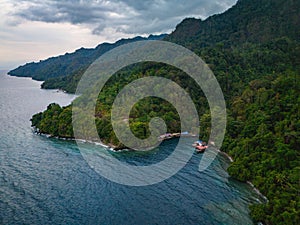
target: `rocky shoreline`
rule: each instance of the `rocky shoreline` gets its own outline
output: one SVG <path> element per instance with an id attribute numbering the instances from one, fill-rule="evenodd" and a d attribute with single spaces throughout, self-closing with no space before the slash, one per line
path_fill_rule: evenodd
<path id="1" fill-rule="evenodd" d="M 70 138 L 66 137 L 52 136 L 48 134 L 38 132 L 36 128 L 34 127 L 33 126 L 33 131 L 35 134 L 49 138 L 54 138 L 62 140 L 71 141 L 80 141 L 78 142 L 93 144 L 101 146 L 106 148 L 111 151 L 117 152 L 124 151 L 128 151 L 129 149 L 125 147 L 118 147 L 110 143 L 111 144 L 105 144 L 101 142 L 87 140 L 81 139 Z M 157 138 L 161 141 L 163 141 L 182 137 L 195 137 L 195 135 L 186 133 L 168 133 L 161 136 Z M 268 201 L 268 200 L 250 181 L 246 181 L 246 183 L 250 185 L 256 193 L 262 197 L 267 203 Z M 226 157 L 230 162 L 230 163 L 234 162 L 234 160 L 230 155 L 225 152 L 218 150 L 218 152 Z"/>
<path id="2" fill-rule="evenodd" d="M 34 127 L 32 127 L 32 130 L 35 134 L 49 138 L 53 138 L 62 140 L 73 141 L 79 141 L 84 143 L 88 143 L 98 145 L 100 145 L 114 151 L 128 150 L 128 148 L 126 147 L 120 147 L 116 146 L 111 143 L 105 144 L 101 142 L 90 140 L 81 139 L 77 139 L 73 137 L 71 137 L 53 136 L 49 134 L 39 132 L 38 128 Z M 183 132 L 185 133 L 167 133 L 158 137 L 159 141 L 163 141 L 176 138 L 183 137 L 194 137 L 197 135 L 186 133 L 188 132 Z"/>

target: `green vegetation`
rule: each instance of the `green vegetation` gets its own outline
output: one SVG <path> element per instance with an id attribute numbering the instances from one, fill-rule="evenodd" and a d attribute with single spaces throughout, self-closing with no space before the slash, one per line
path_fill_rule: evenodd
<path id="1" fill-rule="evenodd" d="M 194 85 L 194 81 L 183 72 L 173 67 L 164 64 L 160 64 L 149 62 L 127 67 L 112 76 L 99 94 L 95 112 L 95 119 L 99 136 L 105 144 L 111 144 L 119 148 L 124 147 L 115 136 L 111 123 L 111 107 L 115 98 L 119 91 L 129 83 L 139 78 L 147 76 L 156 76 L 165 77 L 179 83 L 181 87 L 185 88 L 193 98 L 196 104 L 198 111 L 204 113 L 207 109 L 208 105 L 202 92 L 198 87 Z M 150 133 L 148 125 L 151 119 L 155 117 L 159 117 L 165 120 L 169 132 L 173 133 L 180 132 L 180 119 L 175 109 L 171 104 L 164 100 L 159 98 L 152 98 L 148 97 L 140 101 L 132 108 L 130 116 L 130 126 L 134 134 L 140 138 L 144 139 L 148 137 Z M 34 115 L 32 119 L 32 126 L 38 128 L 38 132 L 50 134 L 52 136 L 65 137 L 71 138 L 73 133 L 69 132 L 72 128 L 71 114 L 67 114 L 71 111 L 71 106 L 63 108 L 54 103 L 48 106 L 45 112 Z M 83 103 L 88 102 L 89 95 L 85 94 L 75 100 Z M 87 131 L 85 135 L 79 138 L 85 139 L 90 137 Z M 64 121 L 59 120 L 64 117 Z M 169 93 L 175 95 L 177 93 Z"/>
<path id="2" fill-rule="evenodd" d="M 209 46 L 215 46 L 218 42 L 223 42 L 225 46 L 229 47 L 234 45 L 234 47 L 247 42 L 254 43 L 265 43 L 270 41 L 268 40 L 279 38 L 283 36 L 287 36 L 292 40 L 299 40 L 300 34 L 300 30 L 298 29 L 300 26 L 299 13 L 300 3 L 296 0 L 239 0 L 236 5 L 222 14 L 214 15 L 203 21 L 198 19 L 190 18 L 185 19 L 178 25 L 173 33 L 165 38 L 165 40 L 177 43 L 193 50 Z"/>
<path id="3" fill-rule="evenodd" d="M 62 89 L 71 93 L 74 93 L 76 88 L 76 84 L 87 67 L 95 60 L 106 52 L 116 47 L 124 44 L 138 41 L 143 40 L 160 40 L 167 35 L 163 34 L 161 35 L 151 35 L 147 38 L 140 37 L 136 37 L 131 39 L 122 39 L 112 44 L 108 43 L 104 43 L 99 45 L 93 49 L 89 49 L 81 48 L 72 53 L 67 53 L 63 55 L 56 57 L 52 57 L 48 59 L 35 63 L 35 62 L 28 63 L 13 70 L 9 71 L 8 75 L 23 77 L 31 77 L 36 80 L 45 81 L 42 87 L 46 89 Z"/>
<path id="4" fill-rule="evenodd" d="M 230 154 L 235 160 L 228 169 L 229 174 L 236 179 L 243 181 L 250 181 L 269 199 L 266 204 L 251 205 L 251 214 L 255 222 L 261 221 L 265 224 L 297 224 L 300 220 L 300 199 L 299 190 L 300 158 L 299 154 L 300 146 L 300 44 L 299 35 L 300 15 L 300 2 L 295 0 L 240 0 L 233 8 L 222 14 L 213 16 L 204 21 L 193 19 L 185 19 L 166 39 L 183 45 L 191 49 L 204 59 L 213 71 L 221 86 L 225 96 L 228 114 L 226 135 L 222 150 Z M 111 143 L 118 147 L 123 147 L 115 136 L 110 121 L 110 108 L 119 90 L 135 79 L 147 76 L 161 76 L 171 79 L 187 90 L 198 108 L 201 126 L 201 138 L 207 139 L 210 131 L 210 115 L 207 102 L 201 90 L 181 71 L 167 65 L 148 62 L 135 65 L 123 69 L 113 76 L 99 95 L 95 113 L 98 134 L 104 143 Z M 166 121 L 169 132 L 176 132 L 180 130 L 178 115 L 174 108 L 164 100 L 156 98 L 146 98 L 135 105 L 131 111 L 130 124 L 132 130 L 137 137 L 145 138 L 149 135 L 148 124 L 151 118 L 159 116 Z M 40 132 L 63 137 L 72 137 L 71 112 L 71 106 L 62 108 L 55 104 L 51 104 L 45 112 L 34 115 L 32 119 L 32 125 L 38 128 Z M 78 72 L 62 78 L 56 78 L 45 83 L 53 87 L 68 88 L 73 91 L 83 72 Z M 89 94 L 84 94 L 76 101 L 83 101 Z"/>
<path id="5" fill-rule="evenodd" d="M 38 132 L 42 133 L 46 133 L 52 136 L 60 137 L 65 138 L 72 138 L 74 137 L 72 124 L 72 111 L 71 106 L 67 106 L 67 107 L 62 108 L 57 104 L 53 103 L 48 106 L 46 112 L 36 114 L 31 118 L 32 126 L 36 127 Z"/>
<path id="6" fill-rule="evenodd" d="M 65 76 L 61 76 L 53 78 L 50 78 L 43 82 L 41 86 L 44 89 L 58 89 L 63 90 L 69 93 L 75 93 L 76 91 L 77 85 L 80 79 L 84 73 L 87 68 L 86 67 L 82 67 L 84 68 L 79 69 L 75 72 L 69 75 Z"/>
<path id="7" fill-rule="evenodd" d="M 251 206 L 251 213 L 255 221 L 262 221 L 266 224 L 295 224 L 299 219 L 299 152 L 300 117 L 299 108 L 300 99 L 299 78 L 299 62 L 291 59 L 299 59 L 299 44 L 291 41 L 287 38 L 282 38 L 263 45 L 249 45 L 243 50 L 235 48 L 231 49 L 220 47 L 202 49 L 201 53 L 214 71 L 224 91 L 228 108 L 228 122 L 226 136 L 222 150 L 228 152 L 235 160 L 228 169 L 230 175 L 242 181 L 251 181 L 270 201 L 265 205 L 257 205 Z M 210 127 L 210 115 L 203 93 L 195 87 L 193 81 L 180 71 L 166 65 L 150 63 L 144 63 L 137 66 L 123 69 L 112 77 L 99 96 L 95 114 L 98 133 L 104 143 L 110 143 L 118 147 L 125 147 L 120 144 L 113 131 L 110 120 L 110 108 L 117 94 L 125 85 L 138 78 L 146 76 L 163 76 L 176 81 L 179 85 L 188 90 L 197 106 L 201 120 L 201 133 L 203 140 L 208 138 Z M 158 116 L 164 119 L 167 123 L 169 132 L 179 132 L 178 116 L 175 110 L 169 103 L 157 98 L 148 98 L 137 103 L 131 111 L 130 125 L 134 134 L 140 138 L 145 138 L 149 135 L 148 124 L 151 118 Z M 39 113 L 33 117 L 32 124 L 39 128 L 40 132 L 48 133 L 54 136 L 72 137 L 71 120 L 71 107 L 62 108 L 52 103 L 44 113 Z M 258 55 L 262 58 L 260 62 L 256 60 Z M 84 101 L 84 96 L 77 99 Z M 236 59 L 242 63 L 236 64 Z M 224 72 L 224 67 L 228 69 Z"/>
<path id="8" fill-rule="evenodd" d="M 269 202 L 265 205 L 255 205 L 251 206 L 251 214 L 256 222 L 262 221 L 266 224 L 297 224 L 300 220 L 299 213 L 299 205 L 300 201 L 299 190 L 299 176 L 300 170 L 299 159 L 300 141 L 299 137 L 300 133 L 300 110 L 299 112 L 300 98 L 299 77 L 293 72 L 288 72 L 278 75 L 272 75 L 263 79 L 255 80 L 251 81 L 248 87 L 243 91 L 242 95 L 237 97 L 233 100 L 229 118 L 228 130 L 225 143 L 223 147 L 235 160 L 228 169 L 230 175 L 242 181 L 252 181 L 255 186 L 268 198 Z M 232 128 L 233 132 L 229 132 Z"/>

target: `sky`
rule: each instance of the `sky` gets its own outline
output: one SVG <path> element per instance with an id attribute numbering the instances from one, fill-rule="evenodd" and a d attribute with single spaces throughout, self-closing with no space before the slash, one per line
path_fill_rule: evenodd
<path id="1" fill-rule="evenodd" d="M 0 70 L 7 69 L 12 69 L 27 62 L 37 61 L 45 59 L 50 57 L 72 52 L 81 47 L 92 48 L 103 42 L 114 42 L 122 38 L 128 38 L 138 36 L 147 36 L 151 34 L 171 33 L 174 30 L 177 24 L 187 17 L 192 17 L 204 19 L 214 14 L 223 12 L 235 4 L 237 0 L 0 0 Z"/>

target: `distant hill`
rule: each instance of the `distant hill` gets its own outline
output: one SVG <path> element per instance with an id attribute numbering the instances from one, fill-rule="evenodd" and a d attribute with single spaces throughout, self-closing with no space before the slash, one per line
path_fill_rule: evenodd
<path id="1" fill-rule="evenodd" d="M 192 50 L 196 53 L 200 55 L 202 50 L 207 47 L 212 47 L 218 44 L 226 48 L 241 47 L 248 43 L 258 44 L 263 44 L 281 37 L 286 37 L 292 41 L 299 41 L 300 35 L 300 29 L 295 29 L 295 27 L 300 27 L 300 16 L 299 11 L 300 5 L 300 1 L 296 0 L 240 0 L 232 8 L 221 14 L 214 15 L 203 21 L 201 19 L 189 18 L 183 20 L 170 35 L 150 35 L 148 38 L 136 37 L 132 39 L 122 39 L 113 44 L 105 43 L 99 45 L 93 49 L 89 49 L 81 48 L 72 53 L 50 58 L 39 62 L 28 63 L 8 72 L 12 76 L 31 77 L 36 80 L 46 81 L 42 84 L 42 88 L 49 89 L 54 89 L 59 88 L 71 93 L 75 92 L 77 84 L 85 70 L 93 61 L 106 52 L 120 45 L 141 40 L 164 40 L 180 44 Z"/>
<path id="2" fill-rule="evenodd" d="M 250 206 L 250 213 L 255 223 L 261 222 L 267 225 L 298 225 L 300 220 L 299 168 L 300 156 L 300 113 L 299 109 L 300 101 L 300 0 L 239 0 L 235 6 L 221 14 L 212 16 L 205 20 L 186 19 L 176 27 L 175 31 L 163 39 L 180 44 L 190 49 L 203 58 L 213 71 L 223 91 L 227 107 L 227 125 L 225 138 L 221 150 L 226 152 L 235 159 L 228 169 L 229 174 L 234 178 L 244 182 L 251 181 L 269 200 L 264 204 L 257 204 Z M 172 67 L 150 62 L 123 69 L 113 76 L 99 95 L 95 111 L 95 121 L 100 139 L 104 142 L 118 147 L 122 145 L 113 130 L 111 123 L 111 106 L 119 90 L 132 81 L 145 76 L 162 76 L 172 80 L 189 92 L 198 110 L 200 121 L 200 138 L 207 141 L 211 130 L 210 111 L 205 97 L 191 79 L 182 72 Z M 140 101 L 132 108 L 129 121 L 131 129 L 136 136 L 143 139 L 149 136 L 149 121 L 154 117 L 160 117 L 166 121 L 168 132 L 180 132 L 180 127 L 178 114 L 170 104 L 159 99 L 148 98 Z M 51 104 L 46 111 L 33 115 L 32 124 L 41 132 L 56 136 L 73 138 L 72 117 L 72 105 L 62 108 L 56 104 Z M 48 79 L 43 85 L 48 88 L 57 87 L 72 91 L 84 70 L 84 66 L 78 68 L 77 72 L 64 74 L 69 76 Z M 75 100 L 84 103 L 88 102 L 89 94 L 85 93 Z M 56 63 L 58 70 L 62 70 L 70 65 Z M 89 63 L 88 50 L 82 50 Z M 87 128 L 84 138 L 89 139 L 89 130 Z"/>
<path id="3" fill-rule="evenodd" d="M 300 27 L 300 0 L 240 0 L 232 8 L 221 14 L 214 15 L 203 21 L 200 19 L 190 18 L 184 19 L 181 23 L 177 25 L 175 31 L 166 37 L 165 40 L 181 44 L 194 50 L 200 48 L 214 45 L 217 43 L 221 42 L 226 46 L 233 46 L 240 45 L 247 42 L 254 43 L 264 43 L 270 40 L 285 36 L 292 40 L 299 41 L 300 37 L 300 29 L 294 29 Z"/>
<path id="4" fill-rule="evenodd" d="M 128 39 L 122 39 L 112 44 L 108 43 L 99 44 L 96 48 L 87 49 L 85 48 L 81 48 L 72 53 L 68 53 L 56 57 L 52 57 L 48 59 L 38 62 L 34 62 L 28 63 L 13 70 L 9 71 L 8 75 L 23 77 L 31 77 L 36 80 L 44 81 L 52 78 L 63 77 L 80 73 L 80 71 L 84 71 L 90 64 L 100 56 L 106 52 L 116 47 L 124 44 L 142 40 L 160 40 L 164 38 L 166 34 L 160 35 L 151 35 L 146 38 L 138 36 L 134 38 Z"/>

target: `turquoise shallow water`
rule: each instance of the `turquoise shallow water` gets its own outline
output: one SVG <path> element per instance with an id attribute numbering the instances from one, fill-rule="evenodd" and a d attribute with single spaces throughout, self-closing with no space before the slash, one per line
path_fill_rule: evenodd
<path id="1" fill-rule="evenodd" d="M 259 196 L 247 185 L 231 179 L 225 171 L 228 165 L 228 160 L 219 155 L 209 168 L 203 172 L 198 172 L 198 167 L 202 154 L 194 155 L 186 166 L 174 176 L 160 183 L 144 187 L 130 187 L 114 183 L 102 177 L 93 170 L 82 157 L 75 142 L 50 139 L 33 134 L 30 127 L 30 119 L 33 114 L 45 109 L 49 103 L 56 102 L 66 106 L 73 100 L 74 96 L 51 90 L 40 90 L 40 83 L 27 78 L 8 77 L 3 71 L 0 76 L 0 207 L 0 224 L 243 224 L 252 224 L 248 214 L 248 204 L 259 201 Z M 176 140 L 171 140 L 163 143 L 158 150 L 140 153 L 132 152 L 112 153 L 120 160 L 136 165 L 151 164 L 163 159 L 171 153 L 176 144 Z M 87 144 L 86 147 L 92 149 L 96 146 Z M 102 151 L 106 151 L 103 147 Z"/>

